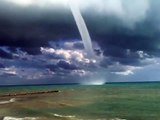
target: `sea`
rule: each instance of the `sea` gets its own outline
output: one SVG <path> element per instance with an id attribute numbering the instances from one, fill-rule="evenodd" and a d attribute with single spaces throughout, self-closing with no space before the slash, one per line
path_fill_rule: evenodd
<path id="1" fill-rule="evenodd" d="M 0 97 L 0 120 L 160 120 L 160 83 L 156 82 L 148 83 L 112 83 L 101 85 L 82 85 L 76 84 L 54 85 L 33 85 L 25 86 L 27 85 L 17 86 L 0 86 L 0 96 L 7 94 L 23 93 L 30 92 L 47 91 L 54 90 L 58 90 L 59 92 L 44 94 L 37 94 L 25 96 L 4 97 Z"/>

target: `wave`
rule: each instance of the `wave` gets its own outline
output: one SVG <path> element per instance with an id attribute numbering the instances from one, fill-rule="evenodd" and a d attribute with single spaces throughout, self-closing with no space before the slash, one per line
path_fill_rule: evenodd
<path id="1" fill-rule="evenodd" d="M 72 115 L 74 116 L 69 115 L 65 115 L 67 116 L 58 114 L 53 114 L 53 116 L 59 119 L 68 120 L 128 120 L 126 119 L 116 118 L 108 119 L 104 118 L 92 119 L 84 119 L 76 118 L 76 116 Z"/>
<path id="2" fill-rule="evenodd" d="M 38 120 L 40 118 L 29 117 L 19 118 L 6 116 L 6 117 L 3 118 L 3 120 Z"/>
<path id="3" fill-rule="evenodd" d="M 53 114 L 54 117 L 59 118 L 71 118 L 71 119 L 76 117 L 77 116 L 67 115 L 63 115 L 57 114 Z"/>
<path id="4" fill-rule="evenodd" d="M 128 120 L 126 119 L 116 118 L 108 119 L 104 118 L 104 119 L 99 118 L 101 119 L 77 119 L 76 116 L 68 115 L 64 116 L 66 115 L 54 114 L 53 115 L 54 117 L 58 119 L 69 120 Z M 3 120 L 45 120 L 43 119 L 47 120 L 45 118 L 41 119 L 43 118 L 35 117 L 26 117 L 22 118 L 12 117 L 7 116 L 2 119 Z"/>
<path id="5" fill-rule="evenodd" d="M 115 118 L 113 119 L 110 120 L 127 120 L 127 119 Z"/>
<path id="6" fill-rule="evenodd" d="M 17 100 L 14 98 L 9 99 L 11 100 L 5 101 L 0 101 L 0 106 L 2 104 L 6 104 L 15 102 Z"/>

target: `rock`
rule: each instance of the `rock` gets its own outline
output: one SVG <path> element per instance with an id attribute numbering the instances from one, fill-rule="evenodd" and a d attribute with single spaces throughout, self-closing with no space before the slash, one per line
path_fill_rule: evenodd
<path id="1" fill-rule="evenodd" d="M 1 95 L 0 97 L 7 97 L 18 96 L 22 96 L 33 95 L 40 94 L 44 94 L 57 93 L 61 91 L 58 90 L 55 90 L 51 91 L 42 91 L 34 92 L 20 93 L 11 94 Z"/>

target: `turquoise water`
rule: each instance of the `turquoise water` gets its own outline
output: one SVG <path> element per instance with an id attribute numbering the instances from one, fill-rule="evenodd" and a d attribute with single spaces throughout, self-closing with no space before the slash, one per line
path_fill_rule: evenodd
<path id="1" fill-rule="evenodd" d="M 0 95 L 11 93 L 30 92 L 52 90 L 60 90 L 60 93 L 54 93 L 42 95 L 36 95 L 16 97 L 14 102 L 4 104 L 0 104 L 0 117 L 7 116 L 19 118 L 29 117 L 33 117 L 38 119 L 47 120 L 71 120 L 114 120 L 120 120 L 124 119 L 129 120 L 160 120 L 160 83 L 120 83 L 118 84 L 109 84 L 98 86 L 69 85 L 57 85 L 25 86 L 3 87 L 0 88 Z M 6 97 L 0 97 L 0 103 L 4 101 L 8 101 L 12 98 Z"/>

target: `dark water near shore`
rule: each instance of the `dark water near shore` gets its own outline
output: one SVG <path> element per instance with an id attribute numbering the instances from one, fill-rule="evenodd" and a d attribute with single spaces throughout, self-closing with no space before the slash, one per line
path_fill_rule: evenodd
<path id="1" fill-rule="evenodd" d="M 24 86 L 4 87 L 0 87 L 0 95 L 5 94 L 12 93 L 31 92 L 40 91 L 55 90 L 59 90 L 62 92 L 48 94 L 14 97 L 15 101 L 7 103 L 3 103 L 4 101 L 8 101 L 12 98 L 6 97 L 0 97 L 0 119 L 4 116 L 17 117 L 15 118 L 33 117 L 39 120 L 119 120 L 123 119 L 128 120 L 160 120 L 160 83 L 119 83 L 117 84 L 107 84 L 99 86 L 70 85 L 56 85 Z M 28 118 L 27 120 L 32 119 Z"/>

